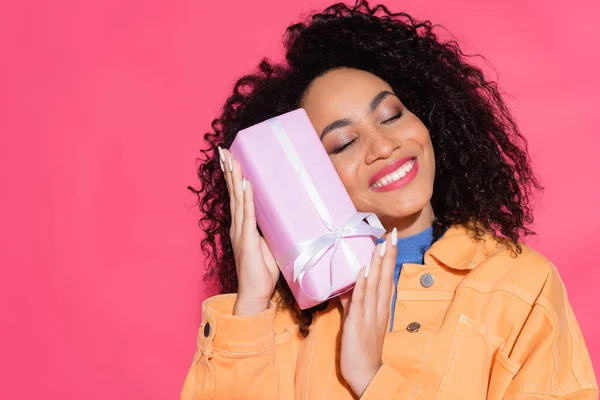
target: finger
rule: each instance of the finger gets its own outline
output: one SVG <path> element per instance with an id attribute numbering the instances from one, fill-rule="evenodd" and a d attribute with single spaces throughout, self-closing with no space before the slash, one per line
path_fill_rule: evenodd
<path id="1" fill-rule="evenodd" d="M 228 167 L 228 159 L 229 155 L 226 151 L 219 147 L 220 155 L 222 155 L 224 167 L 224 175 L 228 192 L 230 203 L 231 227 L 230 229 L 231 237 L 235 237 L 235 227 L 234 223 L 235 211 L 235 194 L 233 190 L 232 175 L 230 170 Z"/>
<path id="2" fill-rule="evenodd" d="M 383 242 L 376 246 L 375 250 L 373 253 L 369 269 L 366 285 L 366 290 L 364 303 L 365 311 L 365 317 L 370 318 L 376 316 L 377 312 L 378 297 L 381 272 L 382 256 L 387 249 L 387 243 Z"/>
<path id="3" fill-rule="evenodd" d="M 225 165 L 225 169 L 229 169 L 231 176 L 231 181 L 235 199 L 234 204 L 235 210 L 235 214 L 233 218 L 233 223 L 235 227 L 235 230 L 238 235 L 242 232 L 242 226 L 244 215 L 244 200 L 242 184 L 242 175 L 241 168 L 238 161 L 236 160 L 231 152 L 227 152 L 226 155 L 227 161 Z"/>
<path id="4" fill-rule="evenodd" d="M 223 173 L 225 172 L 224 163 L 224 154 L 222 149 L 221 146 L 218 146 L 218 154 L 220 167 Z"/>
<path id="5" fill-rule="evenodd" d="M 231 186 L 230 171 L 225 167 L 227 156 L 224 149 L 219 146 L 218 148 L 220 161 L 220 165 L 224 167 L 222 169 L 225 180 L 228 192 L 231 192 Z"/>
<path id="6" fill-rule="evenodd" d="M 352 293 L 351 301 L 349 305 L 349 312 L 357 313 L 357 314 L 361 313 L 363 308 L 365 295 L 366 285 L 367 279 L 365 276 L 366 266 L 363 266 L 358 273 L 356 282 L 354 287 Z"/>
<path id="7" fill-rule="evenodd" d="M 391 295 L 393 291 L 394 276 L 397 251 L 396 241 L 397 243 L 397 231 L 395 227 L 394 230 L 387 236 L 386 241 L 387 241 L 386 252 L 382 261 L 381 275 L 379 289 L 378 314 L 386 316 L 389 314 Z"/>
<path id="8" fill-rule="evenodd" d="M 242 181 L 243 203 L 243 210 L 242 233 L 243 235 L 250 234 L 254 234 L 256 230 L 256 225 L 255 208 L 253 198 L 253 188 L 250 182 L 244 179 Z"/>

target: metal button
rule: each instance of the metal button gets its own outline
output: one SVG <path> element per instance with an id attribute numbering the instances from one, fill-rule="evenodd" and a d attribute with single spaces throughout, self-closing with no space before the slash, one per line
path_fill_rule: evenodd
<path id="1" fill-rule="evenodd" d="M 434 283 L 434 277 L 430 273 L 426 273 L 422 275 L 420 279 L 420 282 L 422 286 L 427 288 L 431 287 Z"/>
<path id="2" fill-rule="evenodd" d="M 420 323 L 418 322 L 412 322 L 407 326 L 407 330 L 410 332 L 415 333 L 413 332 L 418 332 L 418 331 L 420 328 Z"/>
<path id="3" fill-rule="evenodd" d="M 204 328 L 204 335 L 205 337 L 209 337 L 210 333 L 210 324 L 207 322 L 206 321 Z"/>

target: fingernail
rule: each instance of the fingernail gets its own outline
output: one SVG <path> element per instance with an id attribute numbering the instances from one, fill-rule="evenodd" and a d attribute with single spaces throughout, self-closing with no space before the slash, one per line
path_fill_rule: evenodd
<path id="1" fill-rule="evenodd" d="M 233 167 L 231 158 L 228 158 L 228 163 L 230 172 L 234 171 L 233 170 Z"/>
<path id="2" fill-rule="evenodd" d="M 395 227 L 392 232 L 391 241 L 392 245 L 395 246 L 396 246 L 397 242 L 397 230 Z"/>
<path id="3" fill-rule="evenodd" d="M 223 162 L 220 158 L 219 163 L 220 163 L 220 167 L 223 173 L 225 171 Z"/>
<path id="4" fill-rule="evenodd" d="M 369 273 L 370 267 L 370 263 L 365 269 L 364 277 L 367 278 Z"/>
<path id="5" fill-rule="evenodd" d="M 224 160 L 224 153 L 221 147 L 219 146 L 218 145 L 218 150 L 221 162 L 225 161 Z"/>
<path id="6" fill-rule="evenodd" d="M 386 247 L 387 242 L 383 242 L 380 248 L 380 256 L 383 257 L 385 255 Z"/>
<path id="7" fill-rule="evenodd" d="M 245 193 L 245 191 L 247 186 L 246 181 L 245 177 L 244 179 L 243 177 L 242 184 L 242 188 Z"/>

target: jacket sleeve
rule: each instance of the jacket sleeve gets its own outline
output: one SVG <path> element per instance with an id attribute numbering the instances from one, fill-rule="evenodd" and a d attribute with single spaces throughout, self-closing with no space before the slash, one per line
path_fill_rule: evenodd
<path id="1" fill-rule="evenodd" d="M 211 297 L 205 301 L 202 308 L 202 322 L 198 333 L 197 348 L 191 367 L 186 376 L 181 394 L 180 400 L 229 399 L 290 399 L 294 397 L 293 388 L 294 367 L 290 340 L 290 332 L 286 331 L 276 334 L 275 329 L 276 306 L 272 300 L 267 310 L 254 316 L 233 316 L 232 312 L 236 297 L 235 293 Z"/>
<path id="2" fill-rule="evenodd" d="M 497 375 L 492 374 L 486 398 L 491 399 L 518 400 L 595 400 L 599 398 L 598 387 L 589 353 L 586 347 L 583 336 L 567 297 L 566 291 L 557 271 L 551 266 L 548 277 L 529 314 L 508 356 L 498 355 L 496 362 L 504 372 Z M 421 399 L 437 398 L 435 388 L 418 387 L 417 383 L 402 376 L 403 375 L 388 364 L 383 364 L 362 395 L 360 400 L 386 400 L 410 398 Z"/>
<path id="3" fill-rule="evenodd" d="M 531 399 L 556 399 L 585 400 L 598 399 L 598 387 L 589 353 L 580 328 L 568 299 L 564 285 L 553 265 L 552 265 L 543 289 L 537 298 L 527 319 L 512 349 L 510 357 L 520 368 L 506 390 L 504 398 L 512 400 Z"/>

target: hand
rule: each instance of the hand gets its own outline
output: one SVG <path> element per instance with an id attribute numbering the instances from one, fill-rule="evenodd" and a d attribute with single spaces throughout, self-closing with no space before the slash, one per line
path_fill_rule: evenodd
<path id="1" fill-rule="evenodd" d="M 219 147 L 220 160 L 230 198 L 231 225 L 230 232 L 230 237 L 233 249 L 238 282 L 238 293 L 233 312 L 234 315 L 254 315 L 267 309 L 280 273 L 275 260 L 264 239 L 258 232 L 256 224 L 252 184 L 241 177 L 242 173 L 240 165 L 230 152 Z"/>
<path id="2" fill-rule="evenodd" d="M 342 334 L 340 367 L 342 375 L 358 397 L 362 395 L 369 383 L 382 365 L 382 354 L 385 335 L 387 330 L 390 313 L 394 271 L 397 251 L 396 245 L 397 237 L 396 228 L 387 236 L 386 241 L 376 247 L 369 267 L 363 267 L 360 271 L 353 291 L 342 294 L 340 298 L 344 311 L 344 322 Z M 365 270 L 369 276 L 365 278 Z"/>

